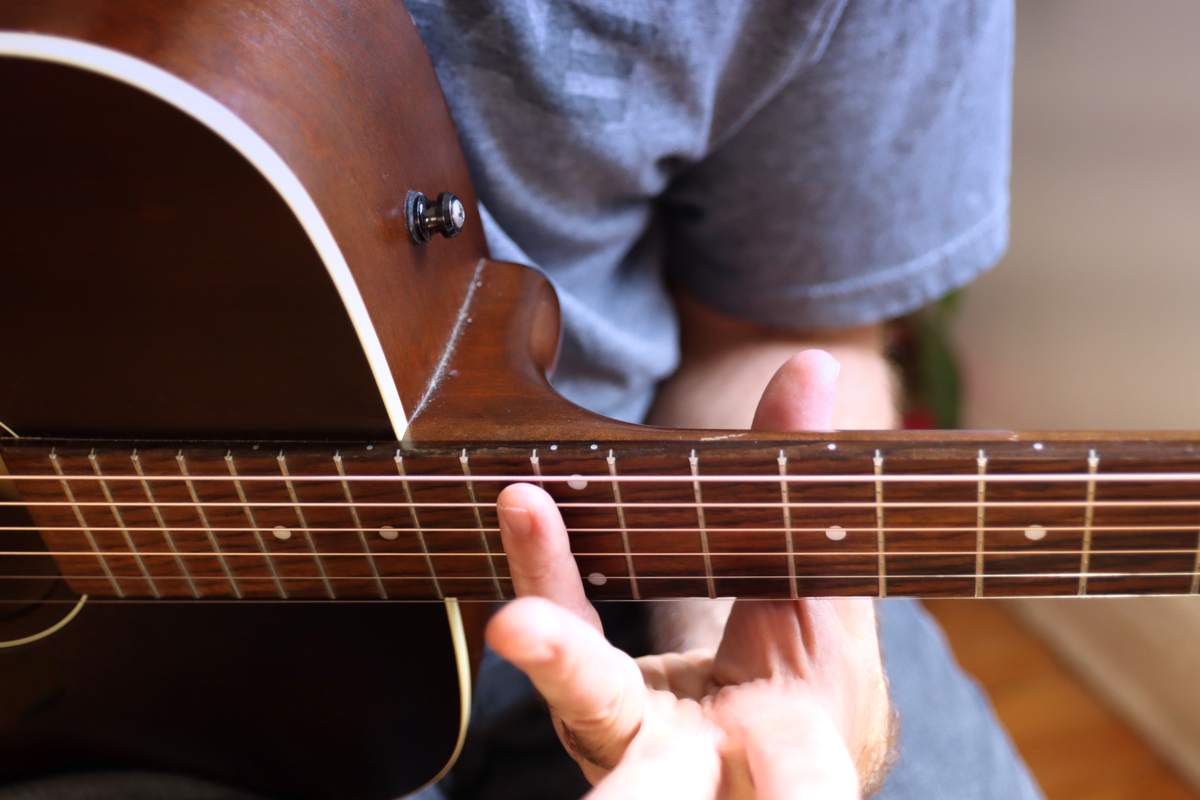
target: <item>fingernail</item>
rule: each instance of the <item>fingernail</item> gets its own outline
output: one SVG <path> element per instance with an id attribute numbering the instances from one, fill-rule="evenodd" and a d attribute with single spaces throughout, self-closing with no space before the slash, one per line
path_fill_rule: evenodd
<path id="1" fill-rule="evenodd" d="M 500 505 L 498 510 L 501 526 L 509 533 L 519 537 L 525 537 L 530 531 L 532 523 L 529 512 L 524 508 Z"/>
<path id="2" fill-rule="evenodd" d="M 837 358 L 827 351 L 818 349 L 801 351 L 800 355 L 804 356 L 809 363 L 810 368 L 817 370 L 821 377 L 830 382 L 836 381 L 840 374 L 841 364 Z"/>

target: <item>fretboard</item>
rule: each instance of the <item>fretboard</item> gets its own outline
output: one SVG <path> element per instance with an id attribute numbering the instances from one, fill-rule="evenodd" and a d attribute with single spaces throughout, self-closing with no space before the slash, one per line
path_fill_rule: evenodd
<path id="1" fill-rule="evenodd" d="M 0 542 L 0 601 L 36 599 L 54 582 L 97 600 L 371 601 L 502 600 L 514 596 L 494 503 L 502 487 L 520 481 L 540 484 L 559 502 L 586 588 L 595 599 L 632 600 L 683 597 L 783 598 L 826 595 L 987 597 L 1045 595 L 1194 594 L 1200 589 L 1200 437 L 1193 435 L 931 435 L 863 433 L 808 438 L 745 434 L 715 442 L 536 443 L 476 449 L 410 449 L 395 443 L 338 447 L 327 445 L 176 446 L 10 440 L 0 444 L 8 490 Z"/>

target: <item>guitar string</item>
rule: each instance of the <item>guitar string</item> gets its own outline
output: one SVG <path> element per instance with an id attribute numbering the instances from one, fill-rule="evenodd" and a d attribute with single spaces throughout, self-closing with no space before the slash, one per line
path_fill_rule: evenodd
<path id="1" fill-rule="evenodd" d="M 1160 578 L 1191 577 L 1195 574 L 1191 571 L 1126 572 L 1106 570 L 1083 573 L 1078 571 L 1063 570 L 1048 572 L 982 572 L 984 578 L 1077 578 L 1081 575 L 1114 578 Z M 972 572 L 914 572 L 888 576 L 889 581 L 918 578 L 933 579 L 963 579 L 976 577 L 981 573 Z M 876 581 L 878 577 L 875 572 L 851 572 L 832 575 L 797 575 L 798 581 L 808 578 L 832 581 L 843 579 L 858 579 L 862 581 Z M 739 581 L 787 581 L 787 575 L 755 575 L 751 573 L 734 573 L 734 575 L 713 575 L 714 579 L 735 578 Z M 651 581 L 703 581 L 703 575 L 644 575 Z M 52 575 L 32 576 L 0 576 L 0 581 L 61 581 L 64 576 Z M 428 581 L 428 575 L 383 575 L 383 581 Z M 492 575 L 456 575 L 441 577 L 455 581 L 492 581 Z M 109 581 L 106 576 L 98 575 L 66 576 L 69 581 Z M 372 581 L 369 576 L 329 576 L 330 581 Z M 318 575 L 305 576 L 284 576 L 285 581 L 309 581 L 320 583 Z M 607 581 L 629 581 L 629 575 L 606 575 Z M 196 581 L 224 582 L 224 577 L 198 577 Z M 117 576 L 120 581 L 145 581 L 137 576 Z M 185 581 L 181 576 L 156 576 L 166 581 Z M 499 576 L 500 581 L 511 581 L 512 576 Z M 242 575 L 240 579 L 254 579 Z M 638 573 L 637 578 L 642 579 L 642 573 Z"/>
<path id="2" fill-rule="evenodd" d="M 265 596 L 240 599 L 222 597 L 207 597 L 197 600 L 185 598 L 165 598 L 155 601 L 155 605 L 238 605 L 271 606 L 283 604 L 327 604 L 334 601 L 304 598 L 297 598 L 286 600 Z M 1050 593 L 1034 591 L 1037 587 L 1018 586 L 1000 593 L 991 593 L 983 595 L 990 599 L 1045 598 L 1068 596 L 1056 591 Z M 411 598 L 390 598 L 386 600 L 368 597 L 352 597 L 347 601 L 359 604 L 399 604 L 438 603 L 443 601 L 420 596 Z M 1157 591 L 1151 594 L 1122 589 L 1117 591 L 1089 594 L 1088 597 L 1180 596 L 1177 592 Z M 139 599 L 129 600 L 88 596 L 87 602 L 89 606 L 100 604 L 123 604 L 145 602 Z M 973 597 L 974 595 L 956 591 L 948 593 L 924 594 L 919 591 L 907 596 L 951 599 Z M 473 595 L 469 596 L 459 594 L 454 598 L 460 603 L 495 603 L 494 596 Z M 79 598 L 53 598 L 43 602 L 55 604 L 76 604 Z M 788 598 L 783 594 L 769 594 L 755 597 L 764 600 L 783 600 Z M 681 595 L 668 595 L 662 598 L 644 598 L 644 600 L 671 600 L 682 599 Z M 876 594 L 868 594 L 845 592 L 839 596 L 863 596 L 875 598 Z M 0 608 L 7 603 L 27 604 L 28 600 L 5 601 L 0 599 Z M 631 597 L 622 597 L 597 599 L 606 600 L 632 601 Z M 824 595 L 803 595 L 812 597 L 830 596 L 830 590 L 824 590 Z M 721 599 L 736 599 L 733 594 Z"/>
<path id="3" fill-rule="evenodd" d="M 616 509 L 619 505 L 626 510 L 670 508 L 694 510 L 698 508 L 781 509 L 785 506 L 795 509 L 836 508 L 925 508 L 1017 508 L 1038 507 L 1061 508 L 1113 507 L 1162 508 L 1183 508 L 1200 507 L 1200 498 L 1180 500 L 1151 500 L 1133 499 L 1084 501 L 1066 500 L 1033 500 L 941 501 L 861 501 L 815 502 L 801 500 L 785 504 L 778 502 L 734 502 L 706 501 L 702 504 L 678 501 L 654 502 L 591 502 L 555 501 L 559 509 Z M 474 502 L 452 501 L 402 503 L 398 502 L 358 501 L 354 503 L 333 501 L 304 501 L 297 503 L 286 501 L 203 501 L 199 503 L 183 501 L 163 501 L 154 504 L 161 508 L 304 508 L 387 508 L 396 509 L 419 508 L 492 508 L 496 502 Z M 0 507 L 37 508 L 107 508 L 148 507 L 153 505 L 147 501 L 38 501 L 0 500 Z"/>
<path id="4" fill-rule="evenodd" d="M 264 527 L 186 526 L 143 526 L 129 525 L 130 532 L 201 533 L 271 533 L 277 529 Z M 28 525 L 0 526 L 0 538 L 5 534 L 28 533 L 34 530 L 45 532 L 78 532 L 115 533 L 123 529 L 112 526 L 47 526 L 32 524 Z M 1196 525 L 1090 525 L 1092 531 L 1116 531 L 1130 533 L 1195 533 L 1200 526 L 1200 519 Z M 696 527 L 608 527 L 564 526 L 567 533 L 620 533 L 627 530 L 632 533 L 697 533 Z M 800 526 L 776 527 L 706 526 L 706 530 L 713 532 L 748 533 L 785 533 L 789 530 L 794 532 L 827 534 L 832 526 L 808 527 Z M 425 526 L 420 529 L 393 525 L 389 522 L 374 527 L 328 527 L 310 526 L 305 530 L 324 534 L 337 533 L 426 532 Z M 942 525 L 938 526 L 887 526 L 883 529 L 888 533 L 956 532 L 973 533 L 978 530 L 975 526 Z M 1050 533 L 1057 531 L 1084 531 L 1085 526 L 1034 525 L 989 525 L 984 528 L 989 532 L 1025 532 L 1033 529 Z M 473 527 L 439 526 L 427 529 L 432 533 L 464 533 L 499 532 L 500 528 L 495 526 Z M 839 530 L 848 533 L 878 531 L 877 526 L 838 526 Z"/>
<path id="5" fill-rule="evenodd" d="M 1058 579 L 1077 578 L 1084 574 L 1100 578 L 1142 578 L 1191 577 L 1195 574 L 1192 570 L 1182 571 L 1132 572 L 1124 571 L 1095 571 L 1084 573 L 1069 570 L 1044 573 L 993 572 L 981 573 L 987 579 Z M 889 581 L 946 579 L 965 580 L 973 578 L 981 574 L 969 571 L 958 573 L 904 573 L 887 576 Z M 796 580 L 850 580 L 877 581 L 878 574 L 866 573 L 798 575 Z M 714 580 L 756 580 L 787 581 L 788 575 L 734 574 L 714 574 Z M 701 575 L 645 575 L 638 573 L 637 580 L 683 580 L 702 581 L 706 578 Z M 490 581 L 495 579 L 489 574 L 441 576 L 446 580 Z M 33 576 L 0 576 L 0 580 L 62 580 L 64 576 L 54 575 Z M 383 581 L 431 581 L 428 575 L 382 576 Z M 329 580 L 369 582 L 370 578 L 362 576 L 329 576 Z M 318 584 L 322 581 L 314 576 L 284 576 L 285 581 L 309 581 Z M 68 580 L 108 580 L 103 575 L 74 576 L 67 576 Z M 629 575 L 605 575 L 606 581 L 629 581 Z M 224 577 L 196 578 L 200 581 L 224 582 Z M 156 576 L 162 580 L 185 580 L 180 576 Z M 132 581 L 145 580 L 132 576 L 118 576 L 120 580 Z M 499 576 L 500 581 L 512 581 L 511 576 Z M 253 576 L 239 576 L 244 580 Z"/>
<path id="6" fill-rule="evenodd" d="M 578 473 L 554 475 L 473 474 L 469 482 L 510 483 L 524 482 L 571 483 L 582 480 L 591 483 L 682 483 L 690 485 L 695 480 L 706 483 L 760 483 L 776 485 L 781 479 L 777 472 L 772 474 L 721 474 L 683 475 L 634 474 L 613 476 L 609 474 Z M 1086 473 L 988 473 L 987 483 L 1040 483 L 1137 482 L 1169 483 L 1178 482 L 1200 482 L 1200 472 L 1118 472 L 1090 474 Z M 336 475 L 295 473 L 291 478 L 297 483 L 373 482 L 386 483 L 441 483 L 465 486 L 468 481 L 463 476 L 433 475 L 348 474 L 344 477 Z M 885 483 L 977 483 L 979 479 L 977 472 L 967 473 L 894 473 L 877 476 Z M 875 474 L 840 474 L 789 474 L 786 479 L 788 484 L 876 483 Z M 4 474 L 0 479 L 18 481 L 57 481 L 57 475 L 36 474 Z M 281 475 L 238 474 L 239 482 L 285 482 Z M 228 475 L 189 475 L 193 481 L 232 482 Z M 146 474 L 143 479 L 154 481 L 182 481 L 182 476 L 173 474 Z M 105 481 L 141 481 L 142 475 L 104 474 Z M 67 473 L 63 476 L 72 481 L 98 481 L 96 475 Z"/>
<path id="7" fill-rule="evenodd" d="M 1113 549 L 984 549 L 982 554 L 994 556 L 1036 556 L 1081 555 L 1086 551 L 1093 556 L 1160 555 L 1195 555 L 1196 547 L 1187 548 Z M 710 551 L 712 557 L 748 557 L 759 556 L 777 558 L 792 556 L 837 558 L 856 557 L 874 557 L 880 554 L 877 550 L 847 550 L 834 552 L 828 551 L 747 550 L 743 551 Z M 131 550 L 34 550 L 0 551 L 0 557 L 94 557 L 100 554 L 108 556 L 132 556 Z M 221 555 L 231 558 L 246 558 L 313 559 L 310 551 L 272 551 L 265 554 L 257 551 L 236 551 L 222 550 Z M 928 556 L 951 556 L 974 557 L 978 551 L 972 548 L 960 550 L 923 550 L 889 549 L 882 554 L 891 557 Z M 702 551 L 650 551 L 633 550 L 630 555 L 637 557 L 702 557 Z M 430 557 L 487 557 L 483 551 L 430 551 Z M 424 552 L 373 552 L 377 559 L 399 558 L 425 558 Z M 367 554 L 361 551 L 321 551 L 322 558 L 365 558 Z M 572 553 L 574 557 L 598 558 L 624 556 L 622 551 L 583 551 Z M 218 554 L 210 551 L 180 551 L 181 558 L 213 558 Z M 142 556 L 174 558 L 173 552 L 138 550 Z"/>
<path id="8" fill-rule="evenodd" d="M 1065 501 L 991 501 L 985 502 L 885 502 L 884 508 L 988 508 L 1089 507 L 1104 506 L 1150 508 L 1157 507 L 1190 507 L 1200 502 L 1184 500 L 1105 500 L 1085 502 Z M 1103 475 L 1086 475 L 1043 473 L 1004 474 L 991 476 L 988 481 L 997 483 L 1012 482 L 1067 483 L 1091 480 L 1172 482 L 1200 480 L 1200 473 L 1144 473 L 1110 473 Z M 977 475 L 894 474 L 881 476 L 862 475 L 789 476 L 788 484 L 821 484 L 883 480 L 896 483 L 977 482 Z M 778 483 L 779 477 L 766 475 L 719 475 L 685 476 L 630 475 L 619 477 L 622 483 L 657 482 L 693 482 L 697 479 L 707 482 Z M 843 508 L 877 508 L 880 504 L 847 502 L 815 503 L 801 501 L 785 503 L 704 503 L 703 508 L 762 508 L 766 509 Z M 333 503 L 304 502 L 299 505 L 308 508 L 435 508 L 490 507 L 492 503 L 381 503 L 377 502 Z M 452 477 L 431 475 L 387 476 L 351 476 L 297 475 L 296 480 L 307 485 L 315 481 L 345 480 L 457 483 Z M 0 505 L 50 507 L 108 506 L 112 509 L 151 506 L 147 502 L 49 501 L 6 501 Z M 296 503 L 270 502 L 225 503 L 219 502 L 184 503 L 167 501 L 163 506 L 207 508 L 212 507 L 296 507 Z M 612 483 L 616 478 L 606 475 L 554 475 L 542 477 L 549 482 L 569 482 L 583 480 Z M 620 504 L 635 510 L 639 508 L 701 508 L 698 503 L 658 503 L 635 502 Z M 558 504 L 565 508 L 591 509 L 616 507 L 616 503 L 574 503 L 570 501 Z M 478 475 L 472 477 L 482 482 L 519 481 L 529 476 Z M 1140 535 L 1152 530 L 1177 530 L 1177 526 L 1133 526 L 1142 530 L 1130 532 Z M 250 481 L 283 481 L 281 476 L 246 475 L 240 478 Z M 161 481 L 180 480 L 178 475 L 148 475 L 144 477 Z M 10 476 L 18 480 L 50 480 L 46 475 Z M 374 528 L 335 528 L 328 531 L 362 532 L 378 530 Z M 1047 531 L 1076 529 L 1072 526 L 1037 526 Z M 140 476 L 115 476 L 104 476 L 110 480 L 139 480 Z M 192 476 L 199 480 L 229 480 L 221 476 Z M 87 480 L 96 478 L 88 475 L 67 475 L 70 480 Z M 947 532 L 957 529 L 953 527 L 912 528 Z M 1129 526 L 1108 526 L 1108 530 L 1128 530 Z M 1022 529 L 990 526 L 989 531 Z M 466 529 L 477 533 L 495 529 L 481 528 Z M 183 528 L 162 528 L 163 532 L 179 531 Z M 1031 552 L 1041 554 L 1056 552 L 1045 549 Z M 81 528 L 61 527 L 57 530 L 85 530 Z M 134 526 L 134 530 L 147 531 L 153 529 Z M 25 531 L 27 527 L 0 528 Z M 746 528 L 732 528 L 736 532 L 748 532 Z M 680 532 L 694 533 L 694 529 L 680 529 Z M 451 530 L 432 528 L 431 533 Z M 1096 530 L 1105 530 L 1104 526 L 1092 526 Z M 1176 551 L 1154 550 L 1160 554 Z M 897 527 L 887 529 L 898 531 L 905 528 Z M 769 533 L 783 530 L 769 528 Z M 634 527 L 634 531 L 651 531 Z M 820 529 L 798 528 L 803 531 Z M 1132 551 L 1112 551 L 1127 554 Z M 91 557 L 97 553 L 84 553 Z"/>

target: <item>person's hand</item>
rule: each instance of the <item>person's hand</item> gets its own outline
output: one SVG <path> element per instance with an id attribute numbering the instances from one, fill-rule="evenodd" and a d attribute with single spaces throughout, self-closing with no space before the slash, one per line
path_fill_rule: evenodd
<path id="1" fill-rule="evenodd" d="M 880 657 L 873 601 L 865 598 L 736 601 L 718 641 L 691 650 L 633 659 L 606 641 L 596 611 L 586 598 L 562 519 L 549 495 L 532 485 L 507 486 L 498 499 L 501 530 L 518 599 L 501 610 L 488 625 L 487 640 L 494 650 L 524 671 L 547 701 L 561 741 L 594 785 L 591 798 L 756 798 L 856 798 L 882 780 L 889 754 L 892 717 Z M 819 430 L 831 427 L 838 364 L 828 353 L 809 350 L 794 357 L 778 371 L 760 400 L 753 427 L 774 430 Z"/>

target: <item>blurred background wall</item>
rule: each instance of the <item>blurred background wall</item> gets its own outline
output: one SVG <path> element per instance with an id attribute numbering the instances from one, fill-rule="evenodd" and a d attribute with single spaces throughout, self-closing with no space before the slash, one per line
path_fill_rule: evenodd
<path id="1" fill-rule="evenodd" d="M 1015 90 L 1012 245 L 1001 266 L 968 289 L 955 332 L 967 380 L 965 425 L 978 428 L 1200 428 L 1200 41 L 1200 4 L 1190 0 L 1019 0 Z M 1018 601 L 1016 611 L 1088 682 L 1135 725 L 1198 788 L 1200 780 L 1200 597 L 1158 600 L 1082 600 Z"/>

